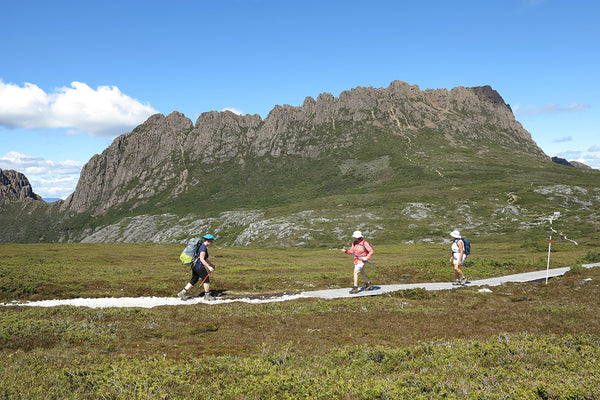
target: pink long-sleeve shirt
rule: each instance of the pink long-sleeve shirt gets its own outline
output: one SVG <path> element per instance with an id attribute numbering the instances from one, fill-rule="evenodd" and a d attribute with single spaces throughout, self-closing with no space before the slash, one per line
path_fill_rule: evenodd
<path id="1" fill-rule="evenodd" d="M 358 264 L 359 262 L 363 262 L 360 257 L 366 257 L 367 261 L 373 255 L 374 251 L 370 243 L 363 239 L 359 241 L 354 241 L 351 248 L 346 250 L 346 254 L 355 254 L 354 259 L 354 264 Z"/>

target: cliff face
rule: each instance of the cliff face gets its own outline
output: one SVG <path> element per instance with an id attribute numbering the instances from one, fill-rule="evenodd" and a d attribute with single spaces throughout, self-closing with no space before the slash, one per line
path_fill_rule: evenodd
<path id="1" fill-rule="evenodd" d="M 8 202 L 31 200 L 42 201 L 41 197 L 33 192 L 32 188 L 27 178 L 21 173 L 11 170 L 0 170 L 0 205 L 10 203 Z"/>
<path id="2" fill-rule="evenodd" d="M 200 115 L 195 125 L 181 113 L 174 112 L 167 116 L 159 114 L 153 116 L 129 133 L 120 136 L 101 154 L 93 157 L 83 169 L 76 190 L 62 205 L 64 210 L 102 215 L 112 207 L 127 203 L 131 209 L 146 203 L 156 196 L 174 198 L 199 182 L 198 171 L 189 166 L 194 166 L 203 171 L 209 171 L 228 163 L 243 165 L 267 157 L 272 160 L 284 160 L 288 157 L 319 159 L 330 151 L 354 147 L 358 141 L 362 143 L 376 142 L 383 135 L 394 137 L 407 148 L 406 157 L 414 153 L 428 153 L 419 140 L 425 131 L 435 136 L 431 142 L 443 142 L 456 147 L 475 146 L 482 148 L 491 145 L 511 148 L 535 158 L 548 158 L 514 117 L 510 108 L 496 91 L 488 86 L 472 88 L 458 87 L 451 90 L 441 89 L 423 91 L 418 88 L 396 80 L 386 88 L 356 88 L 341 93 L 339 98 L 325 92 L 316 99 L 308 97 L 300 107 L 276 106 L 264 120 L 258 115 L 240 116 L 230 112 L 208 112 Z"/>
<path id="3" fill-rule="evenodd" d="M 113 142 L 102 154 L 93 156 L 82 170 L 75 192 L 64 201 L 63 208 L 81 212 L 93 209 L 95 214 L 102 214 L 115 205 L 137 198 L 151 197 L 161 190 L 162 183 L 174 178 L 174 161 L 184 156 L 182 141 L 193 127 L 191 121 L 179 113 L 175 112 L 167 117 L 156 114 L 130 133 L 119 136 Z M 142 182 L 141 186 L 127 187 L 133 181 Z"/>

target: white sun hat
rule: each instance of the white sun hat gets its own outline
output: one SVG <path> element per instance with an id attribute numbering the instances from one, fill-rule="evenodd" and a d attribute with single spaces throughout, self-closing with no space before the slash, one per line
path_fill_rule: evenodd
<path id="1" fill-rule="evenodd" d="M 455 230 L 450 233 L 450 235 L 451 237 L 456 238 L 461 238 L 460 232 L 457 230 Z"/>
<path id="2" fill-rule="evenodd" d="M 353 232 L 353 238 L 361 238 L 362 236 L 362 235 L 361 231 L 357 231 L 359 230 Z"/>

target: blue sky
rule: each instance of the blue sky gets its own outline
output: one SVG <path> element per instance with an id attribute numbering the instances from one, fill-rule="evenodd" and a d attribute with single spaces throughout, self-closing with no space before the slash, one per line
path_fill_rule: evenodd
<path id="1" fill-rule="evenodd" d="M 0 23 L 0 169 L 14 169 L 27 175 L 35 192 L 46 198 L 64 198 L 74 191 L 81 168 L 95 154 L 101 153 L 117 135 L 128 132 L 155 113 L 182 112 L 194 122 L 202 112 L 230 109 L 243 114 L 259 114 L 264 119 L 276 104 L 301 105 L 306 97 L 326 92 L 334 94 L 359 86 L 386 87 L 396 79 L 427 89 L 490 85 L 510 104 L 517 118 L 546 154 L 580 161 L 600 169 L 600 101 L 599 2 L 595 0 L 458 0 L 452 1 L 350 0 L 318 0 L 112 1 L 42 1 L 22 0 L 3 4 Z"/>

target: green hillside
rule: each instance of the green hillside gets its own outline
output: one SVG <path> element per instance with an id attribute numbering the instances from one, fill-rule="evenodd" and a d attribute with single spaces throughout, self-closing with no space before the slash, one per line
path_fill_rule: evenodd
<path id="1" fill-rule="evenodd" d="M 240 244 L 250 244 L 253 240 L 272 245 L 291 245 L 332 246 L 355 228 L 363 229 L 373 240 L 386 243 L 429 240 L 440 241 L 455 227 L 471 235 L 504 235 L 526 239 L 533 233 L 543 236 L 548 226 L 543 220 L 557 211 L 561 212 L 560 226 L 574 236 L 597 237 L 599 223 L 597 217 L 600 171 L 573 168 L 555 164 L 548 160 L 487 143 L 471 141 L 469 146 L 454 148 L 439 140 L 439 136 L 429 132 L 418 133 L 409 146 L 405 138 L 383 133 L 375 135 L 370 132 L 362 136 L 365 143 L 358 142 L 349 148 L 328 150 L 317 159 L 296 156 L 247 158 L 244 165 L 235 162 L 207 165 L 186 164 L 180 168 L 198 172 L 199 182 L 176 198 L 170 198 L 168 190 L 135 209 L 135 215 L 173 215 L 153 227 L 153 233 L 181 226 L 179 233 L 172 236 L 170 240 L 184 240 L 195 232 L 215 231 L 225 243 L 232 244 L 248 224 L 231 222 L 228 213 L 235 209 L 245 216 L 258 212 L 262 221 L 271 221 L 256 231 L 257 237 Z M 80 224 L 105 226 L 117 223 L 123 231 L 133 224 L 122 224 L 123 218 L 131 217 L 135 199 L 92 220 L 79 217 Z M 190 218 L 199 224 L 190 227 L 179 223 L 180 218 Z"/>

